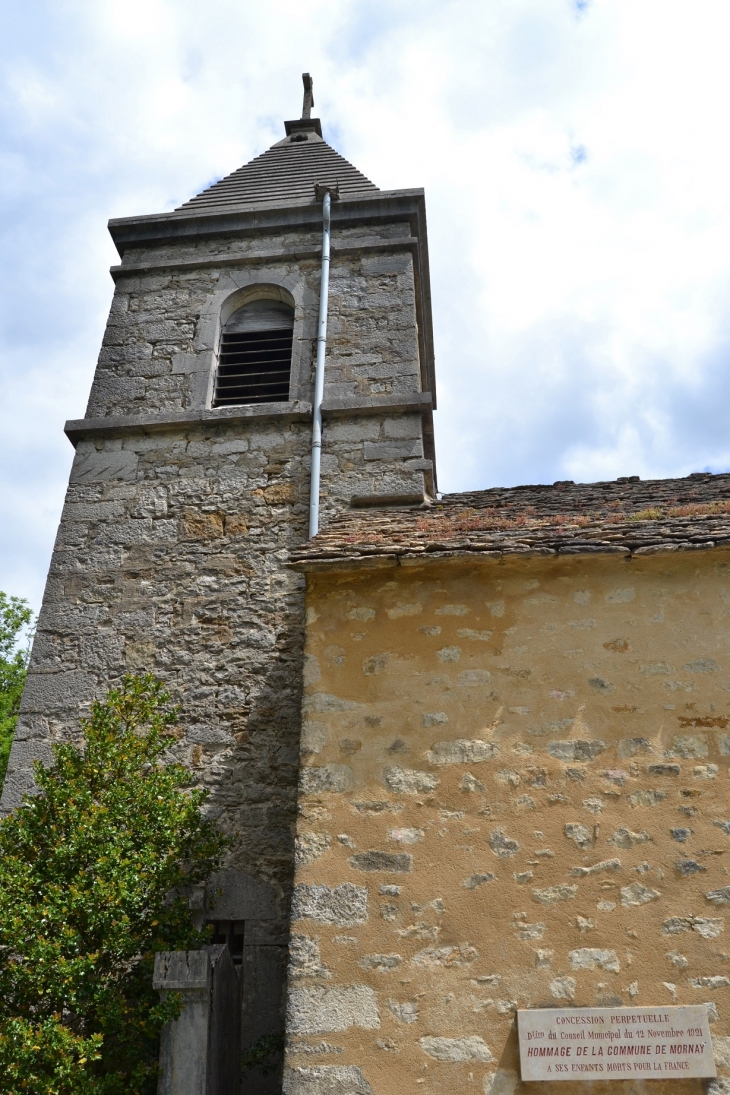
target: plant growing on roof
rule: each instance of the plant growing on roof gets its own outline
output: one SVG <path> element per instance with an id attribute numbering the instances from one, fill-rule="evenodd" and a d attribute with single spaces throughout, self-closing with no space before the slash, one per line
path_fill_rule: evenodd
<path id="1" fill-rule="evenodd" d="M 158 1034 L 162 1023 L 178 1014 L 179 1000 L 173 993 L 163 1004 L 151 987 L 155 951 L 198 948 L 208 937 L 193 929 L 184 892 L 217 868 L 227 840 L 200 810 L 206 794 L 189 790 L 190 774 L 180 765 L 166 762 L 177 713 L 161 683 L 149 674 L 125 677 L 120 688 L 110 691 L 81 724 L 86 745 L 55 745 L 52 767 L 35 766 L 39 794 L 27 797 L 21 809 L 0 823 L 0 1087 L 5 1095 L 143 1095 L 155 1091 Z"/>

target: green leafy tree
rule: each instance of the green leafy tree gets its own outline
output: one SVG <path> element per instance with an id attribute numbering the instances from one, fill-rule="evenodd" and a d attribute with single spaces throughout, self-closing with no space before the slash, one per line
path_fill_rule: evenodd
<path id="1" fill-rule="evenodd" d="M 165 756 L 175 737 L 176 712 L 160 681 L 147 674 L 125 677 L 121 687 L 93 705 L 89 719 L 81 720 L 85 746 L 54 745 L 54 764 L 46 770 L 36 765 L 37 795 L 27 797 L 23 807 L 0 823 L 0 1090 L 6 1095 L 144 1095 L 155 1091 L 158 1038 L 161 1024 L 178 1013 L 180 999 L 173 995 L 163 1003 L 151 987 L 155 951 L 196 948 L 209 939 L 192 927 L 185 892 L 217 868 L 227 841 L 215 825 L 200 812 L 205 793 L 189 789 L 190 774 Z"/>
<path id="2" fill-rule="evenodd" d="M 26 677 L 32 636 L 33 614 L 26 601 L 16 597 L 9 597 L 0 591 L 0 786 L 4 780 L 9 755 L 18 714 L 19 705 Z"/>

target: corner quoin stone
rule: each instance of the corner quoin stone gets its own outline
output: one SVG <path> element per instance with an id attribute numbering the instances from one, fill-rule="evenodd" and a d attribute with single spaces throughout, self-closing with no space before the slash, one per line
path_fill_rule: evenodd
<path id="1" fill-rule="evenodd" d="M 380 1018 L 377 1005 L 377 998 L 372 988 L 362 984 L 355 984 L 351 986 L 298 988 L 291 989 L 288 996 L 287 1015 L 287 1029 L 292 1034 L 314 1034 L 345 1031 L 353 1025 L 368 1030 L 380 1028 Z"/>
<path id="2" fill-rule="evenodd" d="M 296 1067 L 285 1069 L 283 1085 L 284 1095 L 373 1095 L 373 1090 L 359 1066 L 344 1066 Z"/>
<path id="3" fill-rule="evenodd" d="M 291 916 L 293 921 L 310 919 L 324 923 L 342 926 L 362 924 L 368 919 L 368 892 L 367 888 L 349 883 L 343 883 L 333 888 L 323 884 L 310 885 L 302 883 L 295 886 L 293 895 Z"/>
<path id="4" fill-rule="evenodd" d="M 460 1038 L 432 1037 L 427 1036 L 420 1038 L 419 1043 L 425 1053 L 436 1060 L 450 1063 L 475 1062 L 487 1062 L 493 1060 L 493 1055 L 481 1036 L 473 1035 Z"/>

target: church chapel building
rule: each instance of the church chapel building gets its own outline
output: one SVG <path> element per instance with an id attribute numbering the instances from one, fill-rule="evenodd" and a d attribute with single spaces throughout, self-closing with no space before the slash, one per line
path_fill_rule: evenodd
<path id="1" fill-rule="evenodd" d="M 85 417 L 65 425 L 75 454 L 2 799 L 7 812 L 32 788 L 32 761 L 50 759 L 50 743 L 78 736 L 78 716 L 125 673 L 150 670 L 164 680 L 182 707 L 178 757 L 210 793 L 208 808 L 235 840 L 226 869 L 190 901 L 193 915 L 210 922 L 238 968 L 242 1050 L 286 1029 L 286 1056 L 277 1072 L 243 1071 L 245 1095 L 400 1095 L 404 1092 L 503 1095 L 554 1090 L 521 1079 L 516 1026 L 517 1009 L 707 1005 L 718 1079 L 662 1077 L 648 1087 L 662 1095 L 729 1095 L 730 1074 L 730 475 L 699 474 L 676 480 L 544 485 L 438 495 L 433 434 L 435 382 L 425 204 L 422 190 L 381 191 L 329 146 L 312 111 L 311 81 L 302 114 L 274 147 L 171 213 L 113 220 L 109 227 L 119 253 L 112 306 Z M 308 537 L 324 205 L 332 204 L 318 535 Z M 563 1092 L 647 1091 L 648 1078 L 604 1073 L 570 1079 Z"/>

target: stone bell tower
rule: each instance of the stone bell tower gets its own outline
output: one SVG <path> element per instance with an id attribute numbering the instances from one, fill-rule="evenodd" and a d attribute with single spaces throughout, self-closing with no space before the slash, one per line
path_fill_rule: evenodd
<path id="1" fill-rule="evenodd" d="M 85 417 L 66 423 L 66 434 L 76 450 L 1 803 L 11 811 L 32 786 L 32 762 L 50 757 L 50 743 L 76 735 L 79 715 L 126 672 L 147 669 L 165 680 L 183 710 L 179 757 L 210 792 L 209 806 L 226 830 L 235 834 L 222 927 L 244 969 L 243 1045 L 276 1028 L 285 964 L 299 747 L 304 598 L 302 577 L 286 567 L 290 551 L 306 539 L 311 447 L 313 373 L 319 305 L 323 186 L 332 193 L 332 250 L 323 421 L 321 522 L 347 506 L 424 505 L 435 492 L 433 433 L 434 374 L 424 191 L 381 191 L 325 142 L 319 119 L 310 118 L 311 85 L 302 118 L 285 123 L 286 135 L 273 147 L 170 213 L 111 220 L 109 228 L 122 261 L 112 269 L 115 291 Z"/>

